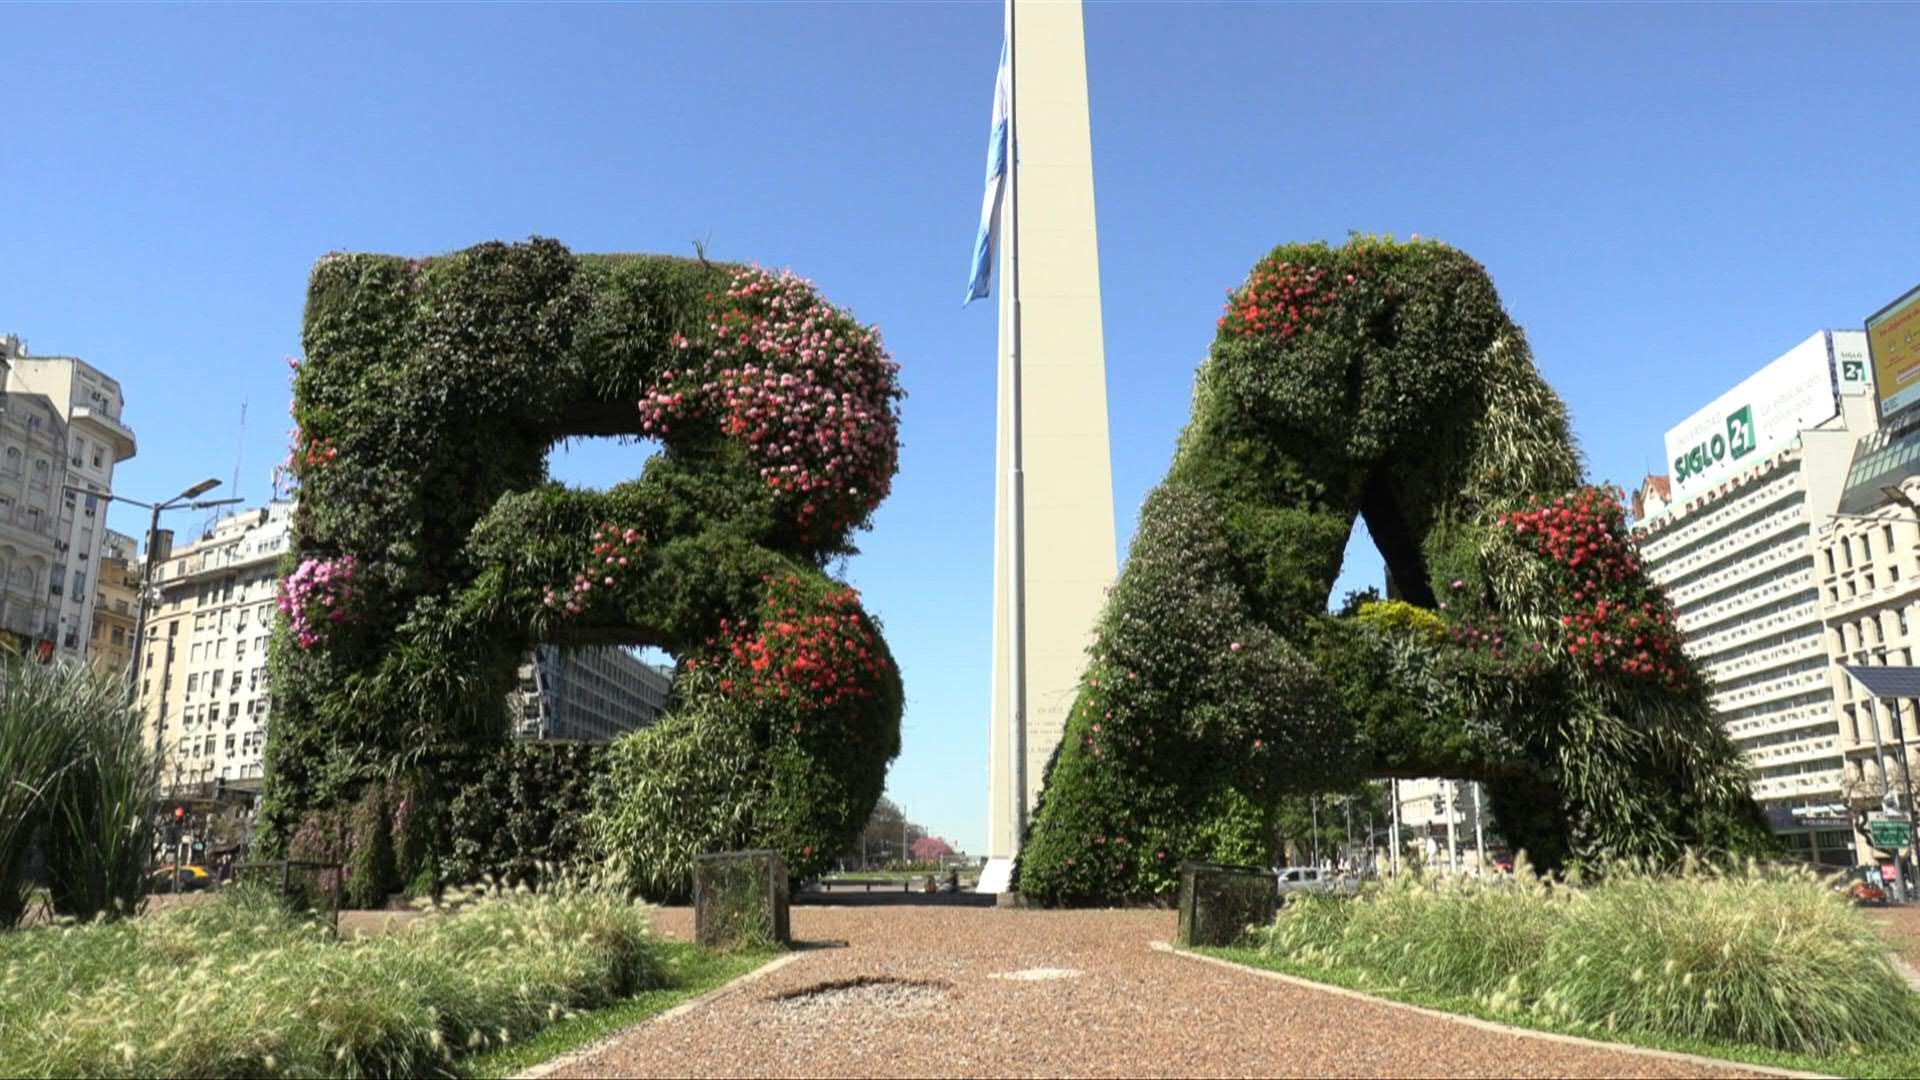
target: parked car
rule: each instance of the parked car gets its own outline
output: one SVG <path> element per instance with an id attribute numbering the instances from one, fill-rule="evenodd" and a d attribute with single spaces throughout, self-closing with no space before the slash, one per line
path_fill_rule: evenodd
<path id="1" fill-rule="evenodd" d="M 1319 867 L 1286 867 L 1277 869 L 1279 897 L 1284 901 L 1292 895 L 1311 894 L 1333 894 L 1342 881 L 1334 871 Z"/>
<path id="2" fill-rule="evenodd" d="M 189 892 L 203 890 L 211 887 L 216 883 L 213 875 L 204 867 L 197 865 L 179 866 L 179 892 Z M 152 872 L 147 879 L 147 893 L 152 894 L 170 893 L 174 891 L 175 866 L 167 865 Z"/>

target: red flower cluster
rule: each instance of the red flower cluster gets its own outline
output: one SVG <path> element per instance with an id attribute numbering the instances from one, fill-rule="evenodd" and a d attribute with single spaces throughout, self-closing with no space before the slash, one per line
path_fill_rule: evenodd
<path id="1" fill-rule="evenodd" d="M 577 616 L 584 610 L 596 588 L 606 592 L 615 587 L 631 565 L 639 561 L 643 537 L 639 530 L 629 527 L 623 529 L 611 523 L 603 523 L 593 534 L 592 553 L 584 568 L 575 574 L 572 584 L 558 589 L 550 587 L 545 591 L 544 604 L 548 607 L 559 607 L 567 616 Z"/>
<path id="2" fill-rule="evenodd" d="M 807 595 L 798 577 L 768 578 L 768 589 L 761 609 L 751 622 L 721 621 L 721 634 L 708 644 L 733 662 L 719 686 L 724 694 L 759 701 L 795 700 L 824 709 L 843 700 L 872 697 L 874 683 L 890 665 L 873 626 L 860 607 L 858 592 L 848 587 L 837 588 L 816 599 Z"/>
<path id="3" fill-rule="evenodd" d="M 1337 299 L 1343 286 L 1355 285 L 1359 279 L 1358 265 L 1346 272 L 1294 264 L 1290 261 L 1269 258 L 1256 265 L 1242 289 L 1230 295 L 1217 329 L 1244 337 L 1276 332 L 1282 339 L 1313 331 L 1313 321 L 1320 318 Z M 1366 256 L 1368 249 L 1361 247 L 1349 253 L 1357 260 Z"/>
<path id="4" fill-rule="evenodd" d="M 309 441 L 301 457 L 302 464 L 307 467 L 316 467 L 333 461 L 338 455 L 338 451 L 330 439 L 314 439 Z"/>
<path id="5" fill-rule="evenodd" d="M 1563 497 L 1502 516 L 1494 526 L 1512 529 L 1516 537 L 1562 569 L 1556 589 L 1572 610 L 1561 615 L 1559 621 L 1568 634 L 1567 655 L 1601 669 L 1676 684 L 1681 676 L 1681 643 L 1664 597 L 1649 590 L 1640 575 L 1641 565 L 1625 527 L 1624 514 L 1614 489 L 1588 487 Z"/>

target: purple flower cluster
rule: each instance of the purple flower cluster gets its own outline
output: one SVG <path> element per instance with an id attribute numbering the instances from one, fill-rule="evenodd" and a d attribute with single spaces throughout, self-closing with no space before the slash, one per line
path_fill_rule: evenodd
<path id="1" fill-rule="evenodd" d="M 301 562 L 294 572 L 282 580 L 277 603 L 280 611 L 287 617 L 300 649 L 310 648 L 320 641 L 321 634 L 328 625 L 345 621 L 348 617 L 347 604 L 354 595 L 353 583 L 360 566 L 352 555 L 330 559 L 309 558 Z"/>

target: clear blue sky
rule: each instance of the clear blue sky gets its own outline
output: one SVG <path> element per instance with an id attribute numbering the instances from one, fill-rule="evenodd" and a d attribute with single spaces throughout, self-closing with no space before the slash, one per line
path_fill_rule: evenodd
<path id="1" fill-rule="evenodd" d="M 259 501 L 284 447 L 287 354 L 294 353 L 310 263 L 334 248 L 430 255 L 492 238 L 556 237 L 579 251 L 689 252 L 698 237 L 715 257 L 794 267 L 883 331 L 907 381 L 902 472 L 850 572 L 886 625 L 907 682 L 906 744 L 889 786 L 914 819 L 976 852 L 983 841 L 993 487 L 993 306 L 958 307 L 976 223 L 1000 5 L 973 5 L 77 7 L 0 5 L 0 330 L 23 334 L 36 352 L 80 354 L 122 381 L 141 450 L 115 484 L 132 496 L 163 496 L 204 475 L 232 475 L 241 402 L 250 402 L 240 494 Z M 1162 475 L 1223 295 L 1271 245 L 1362 230 L 1447 239 L 1485 262 L 1572 412 L 1596 477 L 1629 484 L 1661 457 L 1662 430 L 1818 328 L 1851 325 L 1920 280 L 1920 141 L 1912 136 L 1920 7 L 1433 6 L 1090 5 L 1087 26 L 1118 525 L 1124 543 L 1143 494 Z M 637 471 L 636 450 L 596 446 L 556 462 L 563 479 L 600 486 Z M 1346 586 L 1379 579 L 1371 551 L 1350 558 Z"/>

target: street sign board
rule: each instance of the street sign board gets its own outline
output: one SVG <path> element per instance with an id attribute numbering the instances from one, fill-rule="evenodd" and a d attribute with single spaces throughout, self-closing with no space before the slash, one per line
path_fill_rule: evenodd
<path id="1" fill-rule="evenodd" d="M 1911 847 L 1913 834 L 1911 824 L 1906 821 L 1892 821 L 1876 820 L 1868 822 L 1870 839 L 1875 847 L 1884 850 Z"/>

